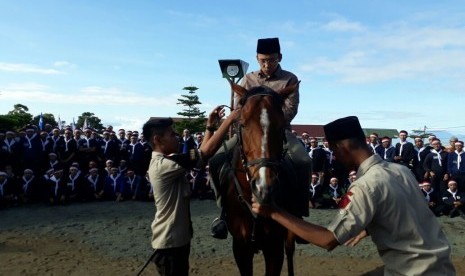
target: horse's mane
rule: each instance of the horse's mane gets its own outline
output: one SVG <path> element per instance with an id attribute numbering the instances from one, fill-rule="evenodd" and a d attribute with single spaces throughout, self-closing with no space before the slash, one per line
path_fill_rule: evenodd
<path id="1" fill-rule="evenodd" d="M 277 110 L 281 110 L 281 106 L 283 105 L 283 101 L 284 101 L 283 97 L 275 91 L 265 86 L 258 86 L 251 89 L 245 94 L 240 98 L 239 104 L 242 106 L 246 103 L 247 99 L 254 96 L 272 96 L 272 102 L 274 106 L 275 106 Z"/>

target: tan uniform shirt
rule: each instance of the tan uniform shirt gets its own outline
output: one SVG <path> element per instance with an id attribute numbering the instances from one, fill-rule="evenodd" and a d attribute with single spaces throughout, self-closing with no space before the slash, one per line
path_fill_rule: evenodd
<path id="1" fill-rule="evenodd" d="M 298 82 L 298 78 L 292 73 L 288 71 L 282 70 L 279 65 L 276 71 L 272 76 L 267 78 L 260 71 L 256 71 L 246 74 L 242 80 L 241 85 L 248 90 L 254 87 L 261 86 L 265 86 L 270 88 L 275 91 L 278 91 L 290 85 L 296 84 Z M 286 123 L 289 127 L 292 120 L 296 115 L 298 111 L 299 99 L 299 90 L 297 87 L 297 90 L 290 94 L 285 101 L 283 108 Z M 239 98 L 237 94 L 235 94 L 235 107 L 238 102 Z"/>
<path id="2" fill-rule="evenodd" d="M 339 213 L 328 229 L 333 232 L 338 242 L 342 244 L 365 229 L 371 236 L 385 265 L 385 275 L 455 275 L 455 270 L 450 258 L 451 248 L 437 220 L 424 202 L 413 174 L 404 166 L 383 161 L 379 156 L 374 155 L 363 162 L 357 172 L 357 180 L 350 185 L 348 194 L 340 205 Z"/>
<path id="3" fill-rule="evenodd" d="M 190 188 L 186 176 L 186 170 L 175 162 L 169 159 L 165 158 L 163 154 L 153 151 L 149 169 L 149 176 L 153 191 L 156 209 L 155 218 L 151 225 L 152 231 L 152 248 L 157 249 L 181 247 L 189 243 L 192 236 L 192 231 L 190 213 Z"/>

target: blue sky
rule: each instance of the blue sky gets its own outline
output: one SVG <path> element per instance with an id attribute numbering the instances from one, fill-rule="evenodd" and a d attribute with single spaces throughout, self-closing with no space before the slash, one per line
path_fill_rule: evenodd
<path id="1" fill-rule="evenodd" d="M 249 71 L 259 69 L 255 59 L 257 38 L 279 37 L 283 56 L 282 67 L 295 73 L 301 80 L 301 103 L 294 124 L 324 124 L 343 116 L 354 115 L 359 117 L 364 128 L 391 128 L 411 130 L 425 127 L 432 132 L 441 129 L 456 134 L 465 133 L 465 6 L 463 1 L 398 1 L 292 1 L 288 3 L 262 0 L 225 2 L 221 1 L 57 1 L 0 0 L 0 114 L 6 114 L 17 103 L 26 104 L 32 114 L 51 113 L 68 122 L 85 112 L 94 112 L 105 125 L 110 124 L 118 128 L 139 129 L 150 116 L 175 116 L 182 108 L 176 103 L 186 86 L 197 86 L 202 110 L 209 112 L 217 104 L 230 104 L 230 90 L 227 82 L 221 76 L 217 59 L 242 59 L 250 64 Z"/>

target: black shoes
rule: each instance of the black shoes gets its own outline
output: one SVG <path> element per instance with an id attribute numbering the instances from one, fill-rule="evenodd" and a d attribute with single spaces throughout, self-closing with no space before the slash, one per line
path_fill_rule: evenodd
<path id="1" fill-rule="evenodd" d="M 217 218 L 212 222 L 211 227 L 211 236 L 217 239 L 226 239 L 228 235 L 228 230 L 226 222 L 222 219 L 221 218 Z"/>

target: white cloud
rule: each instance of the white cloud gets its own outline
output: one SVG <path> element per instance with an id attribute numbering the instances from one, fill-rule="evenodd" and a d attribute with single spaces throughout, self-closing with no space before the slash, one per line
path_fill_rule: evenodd
<path id="1" fill-rule="evenodd" d="M 180 98 L 180 94 L 171 94 L 167 95 L 159 92 L 153 92 L 151 96 L 145 96 L 139 93 L 129 92 L 116 88 L 106 88 L 98 86 L 91 86 L 82 88 L 78 91 L 74 92 L 55 92 L 48 86 L 37 83 L 16 83 L 2 86 L 0 108 L 6 112 L 16 103 L 20 103 L 29 107 L 31 114 L 38 114 L 41 112 L 49 112 L 65 121 L 70 122 L 80 114 L 85 111 L 93 112 L 101 119 L 104 125 L 110 124 L 117 128 L 122 128 L 136 130 L 140 130 L 143 124 L 149 117 L 156 116 L 176 116 L 176 112 L 180 111 L 181 107 L 177 103 L 177 99 Z"/>
<path id="2" fill-rule="evenodd" d="M 361 24 L 358 22 L 353 22 L 346 20 L 348 19 L 341 18 L 329 22 L 323 25 L 322 27 L 324 30 L 342 32 L 357 32 L 364 31 L 365 27 Z"/>
<path id="3" fill-rule="evenodd" d="M 375 54 L 369 54 L 362 52 L 350 52 L 338 59 L 330 60 L 325 58 L 321 58 L 301 67 L 303 71 L 325 74 L 335 74 L 340 76 L 340 82 L 351 83 L 366 83 L 383 81 L 395 79 L 409 79 L 414 78 L 421 79 L 447 76 L 455 70 L 459 70 L 464 71 L 463 60 L 465 60 L 465 52 L 431 53 L 427 58 L 416 56 L 394 58 L 390 60 L 384 60 L 384 57 L 380 57 Z"/>
<path id="4" fill-rule="evenodd" d="M 175 106 L 180 94 L 173 94 L 166 96 L 159 96 L 149 97 L 136 93 L 123 91 L 116 88 L 106 88 L 95 86 L 84 87 L 80 91 L 63 93 L 52 92 L 47 86 L 35 83 L 27 83 L 23 84 L 11 84 L 2 88 L 2 100 L 26 101 L 36 103 L 67 104 L 91 106 L 130 106 L 134 107 L 141 106 L 148 107 Z"/>
<path id="5" fill-rule="evenodd" d="M 53 61 L 53 66 L 57 67 L 68 68 L 75 68 L 76 66 L 76 65 L 71 63 L 67 61 L 55 61 L 54 63 Z"/>
<path id="6" fill-rule="evenodd" d="M 31 64 L 7 63 L 0 63 L 0 71 L 19 73 L 33 73 L 49 75 L 58 74 L 65 74 L 63 73 L 65 72 L 54 69 L 43 68 L 39 66 Z"/>
<path id="7" fill-rule="evenodd" d="M 23 91 L 27 92 L 32 91 L 38 91 L 47 90 L 48 88 L 48 86 L 42 84 L 34 83 L 11 83 L 13 84 L 9 84 L 3 87 L 3 90 L 6 91 L 10 92 L 13 94 L 17 91 Z"/>
<path id="8" fill-rule="evenodd" d="M 348 40 L 346 44 L 339 47 L 342 54 L 338 57 L 320 56 L 302 65 L 300 69 L 306 72 L 331 75 L 335 76 L 340 82 L 349 83 L 367 83 L 398 79 L 428 79 L 442 77 L 450 79 L 455 78 L 459 82 L 465 81 L 454 77 L 458 74 L 465 75 L 465 67 L 462 62 L 465 58 L 465 28 L 450 28 L 424 27 L 420 28 L 391 25 L 369 32 L 358 33 Z"/>
<path id="9" fill-rule="evenodd" d="M 132 116 L 116 116 L 111 119 L 109 119 L 113 121 L 109 121 L 108 124 L 113 126 L 115 128 L 113 129 L 118 129 L 122 128 L 128 130 L 136 130 L 141 131 L 142 129 L 143 124 L 148 120 L 148 116 L 147 118 L 136 117 Z"/>
<path id="10" fill-rule="evenodd" d="M 420 28 L 405 26 L 390 25 L 392 26 L 387 26 L 375 32 L 366 34 L 355 38 L 354 42 L 354 46 L 376 47 L 376 48 L 393 50 L 414 51 L 420 50 L 447 49 L 453 49 L 459 47 L 465 47 L 465 28 L 458 28 L 444 27 L 446 28 L 432 27 L 429 26 Z"/>

